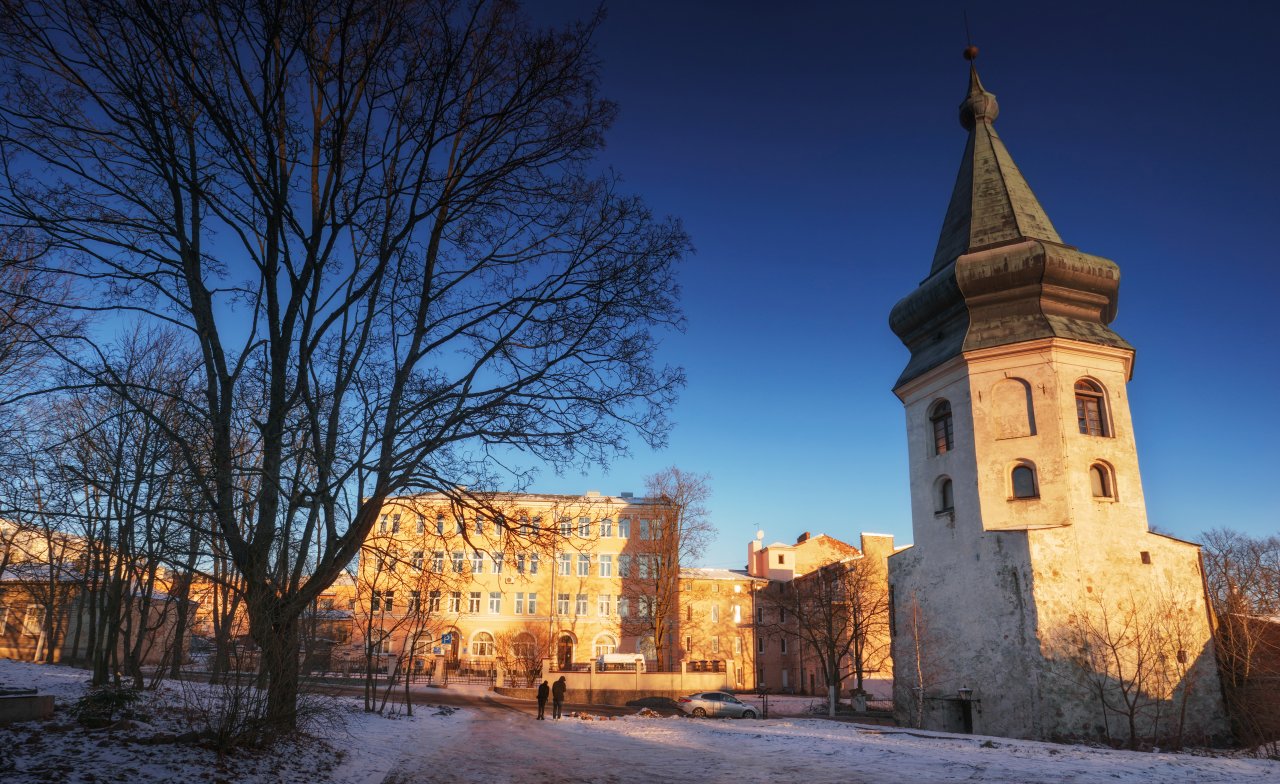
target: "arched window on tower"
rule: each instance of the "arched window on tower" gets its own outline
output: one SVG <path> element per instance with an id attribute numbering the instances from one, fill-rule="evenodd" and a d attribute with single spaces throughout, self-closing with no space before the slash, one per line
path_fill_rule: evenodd
<path id="1" fill-rule="evenodd" d="M 1094 463 L 1089 469 L 1092 497 L 1100 499 L 1114 499 L 1115 495 L 1114 481 L 1109 467 L 1101 463 Z"/>
<path id="2" fill-rule="evenodd" d="M 1026 499 L 1039 497 L 1034 466 L 1026 463 L 1020 463 L 1013 468 L 1011 473 L 1012 487 L 1012 497 L 1016 499 Z"/>
<path id="3" fill-rule="evenodd" d="M 952 479 L 944 476 L 939 478 L 935 486 L 935 513 L 942 514 L 954 511 L 953 486 Z"/>
<path id="4" fill-rule="evenodd" d="M 930 418 L 932 425 L 934 449 L 937 455 L 943 454 L 950 451 L 954 448 L 953 435 L 953 423 L 951 406 L 948 401 L 943 400 L 936 403 L 932 408 Z"/>
<path id="5" fill-rule="evenodd" d="M 1100 436 L 1109 436 L 1106 416 L 1105 397 L 1102 387 L 1097 383 L 1087 379 L 1080 379 L 1074 385 L 1079 430 L 1081 434 Z"/>

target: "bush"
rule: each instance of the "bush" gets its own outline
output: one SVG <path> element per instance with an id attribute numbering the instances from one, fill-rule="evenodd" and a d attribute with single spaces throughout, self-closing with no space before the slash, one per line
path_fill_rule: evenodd
<path id="1" fill-rule="evenodd" d="M 211 685 L 180 680 L 183 708 L 201 745 L 224 753 L 238 749 L 267 747 L 281 738 L 277 730 L 266 720 L 267 692 L 258 687 L 256 675 L 236 671 L 227 674 Z M 299 695 L 297 706 L 297 732 L 302 733 L 320 733 L 343 724 L 343 713 L 335 701 L 324 696 L 303 691 Z"/>
<path id="2" fill-rule="evenodd" d="M 120 719 L 133 718 L 132 706 L 140 699 L 140 692 L 132 687 L 106 685 L 93 688 L 73 705 L 69 712 L 83 725 L 93 727 L 100 727 L 109 725 Z"/>

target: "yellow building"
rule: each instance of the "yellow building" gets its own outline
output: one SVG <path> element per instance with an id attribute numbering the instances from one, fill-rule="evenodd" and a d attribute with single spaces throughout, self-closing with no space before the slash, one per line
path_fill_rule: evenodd
<path id="1" fill-rule="evenodd" d="M 669 511 L 647 499 L 590 492 L 581 496 L 520 494 L 497 494 L 463 500 L 438 493 L 388 499 L 360 557 L 356 574 L 355 639 L 378 655 L 409 662 L 416 670 L 441 659 L 451 669 L 531 675 L 545 657 L 562 670 L 583 666 L 607 653 L 640 652 L 651 670 L 675 662 L 675 628 L 670 617 L 658 622 L 662 579 L 679 568 L 662 544 L 670 538 Z M 663 629 L 660 643 L 653 630 Z"/>
<path id="2" fill-rule="evenodd" d="M 692 671 L 717 670 L 721 668 L 732 675 L 730 681 L 737 690 L 755 690 L 757 682 L 756 631 L 754 618 L 755 592 L 768 585 L 768 580 L 738 570 L 686 567 L 681 570 L 679 637 L 681 641 L 680 653 L 687 669 Z"/>

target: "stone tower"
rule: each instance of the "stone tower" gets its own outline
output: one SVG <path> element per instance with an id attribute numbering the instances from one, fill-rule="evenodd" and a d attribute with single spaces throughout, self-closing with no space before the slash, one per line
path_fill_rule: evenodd
<path id="1" fill-rule="evenodd" d="M 901 721 L 929 727 L 1029 738 L 1103 737 L 1125 742 L 1130 720 L 1141 738 L 1199 740 L 1225 732 L 1198 546 L 1149 532 L 1127 392 L 1135 351 L 1109 327 L 1117 312 L 1119 269 L 1115 262 L 1080 251 L 1062 240 L 993 128 L 1000 107 L 971 63 L 968 91 L 959 111 L 968 139 L 928 277 L 892 309 L 890 325 L 912 354 L 893 390 L 905 406 L 909 447 L 914 545 L 889 558 L 893 609 L 895 704 Z M 1103 657 L 1105 648 L 1121 649 L 1120 657 Z"/>

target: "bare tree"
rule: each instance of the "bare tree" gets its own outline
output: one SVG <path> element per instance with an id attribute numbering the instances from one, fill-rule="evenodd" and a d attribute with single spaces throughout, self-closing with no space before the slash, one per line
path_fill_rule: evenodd
<path id="1" fill-rule="evenodd" d="M 1280 753 L 1280 685 L 1280 631 L 1280 554 L 1280 537 L 1250 537 L 1230 529 L 1216 529 L 1205 534 L 1203 555 L 1207 588 L 1216 618 L 1215 643 L 1225 699 L 1234 734 L 1241 743 L 1270 754 Z"/>
<path id="2" fill-rule="evenodd" d="M 498 661 L 509 674 L 525 687 L 532 687 L 537 678 L 542 676 L 542 663 L 552 645 L 551 635 L 544 623 L 528 622 L 519 626 L 499 633 L 496 638 L 496 648 Z"/>
<path id="3" fill-rule="evenodd" d="M 827 687 L 829 716 L 835 716 L 841 684 L 849 677 L 854 677 L 856 690 L 862 690 L 866 672 L 879 666 L 887 656 L 888 634 L 888 597 L 887 578 L 881 565 L 872 559 L 859 556 L 826 565 L 762 593 L 762 602 L 775 634 L 788 634 L 797 637 L 817 659 Z"/>
<path id="4" fill-rule="evenodd" d="M 697 562 L 714 533 L 705 505 L 711 494 L 709 475 L 688 473 L 674 466 L 646 478 L 646 500 L 649 505 L 647 518 L 638 518 L 632 522 L 631 536 L 623 554 L 630 566 L 629 571 L 622 573 L 622 589 L 632 611 L 622 619 L 622 633 L 651 639 L 659 665 L 672 666 L 670 647 L 668 639 L 678 626 L 680 603 L 680 565 Z"/>
<path id="5" fill-rule="evenodd" d="M 297 715 L 299 615 L 355 556 L 389 494 L 491 485 L 517 454 L 556 465 L 610 460 L 635 433 L 651 444 L 663 442 L 682 371 L 655 367 L 655 331 L 680 325 L 673 269 L 689 245 L 677 223 L 655 220 L 639 199 L 619 193 L 616 178 L 589 172 L 616 108 L 596 95 L 597 67 L 590 43 L 599 18 L 561 30 L 533 30 L 510 1 L 346 0 L 260 4 L 131 0 L 30 3 L 4 0 L 0 42 L 5 84 L 0 102 L 0 216 L 36 237 L 48 258 L 68 263 L 97 291 L 85 308 L 114 307 L 183 329 L 198 356 L 200 436 L 175 435 L 243 589 L 252 634 L 262 652 L 271 725 L 292 728 Z M 99 381 L 127 389 L 119 368 L 107 365 Z"/>
<path id="6" fill-rule="evenodd" d="M 87 647 L 96 685 L 125 672 L 139 689 L 143 684 L 142 664 L 159 644 L 169 649 L 164 656 L 173 655 L 172 644 L 181 640 L 184 629 L 164 633 L 174 626 L 179 604 L 186 603 L 172 592 L 174 574 L 189 574 L 194 565 L 189 515 L 191 482 L 169 436 L 187 430 L 180 401 L 190 358 L 182 356 L 170 334 L 132 335 L 119 349 L 117 364 L 126 369 L 125 381 L 133 387 L 131 395 L 120 395 L 106 386 L 80 385 L 53 408 L 49 430 L 57 436 L 57 445 L 48 451 L 52 471 L 66 487 L 64 496 L 71 502 L 60 510 L 64 519 L 80 521 L 78 537 L 86 547 L 85 589 L 81 601 L 89 627 Z M 135 406 L 136 401 L 147 405 L 145 413 Z"/>
<path id="7" fill-rule="evenodd" d="M 375 536 L 366 542 L 360 556 L 360 568 L 349 572 L 355 585 L 356 597 L 356 619 L 363 642 L 362 651 L 365 680 L 365 710 L 382 712 L 394 687 L 403 679 L 407 710 L 412 713 L 408 686 L 414 671 L 414 662 L 423 644 L 437 638 L 446 627 L 446 620 L 441 610 L 441 598 L 447 591 L 459 587 L 464 575 L 428 568 L 423 549 L 409 549 L 422 544 Z M 377 693 L 378 680 L 385 680 L 385 689 L 379 701 Z"/>
<path id="8" fill-rule="evenodd" d="M 1095 698 L 1106 740 L 1135 748 L 1144 743 L 1160 743 L 1176 747 L 1182 744 L 1190 699 L 1202 682 L 1193 645 L 1197 640 L 1191 620 L 1197 616 L 1195 599 L 1179 599 L 1171 587 L 1157 593 L 1139 598 L 1131 595 L 1116 599 L 1096 590 L 1071 616 L 1050 642 L 1058 662 L 1067 664 L 1067 675 Z"/>
<path id="9" fill-rule="evenodd" d="M 938 660 L 935 652 L 934 633 L 927 623 L 918 597 L 913 590 L 900 604 L 894 607 L 891 618 L 892 633 L 901 639 L 896 651 L 906 654 L 901 656 L 895 655 L 894 667 L 895 681 L 895 708 L 900 712 L 905 701 L 907 709 L 906 721 L 912 726 L 918 728 L 923 727 L 928 693 L 943 677 L 943 665 Z"/>

